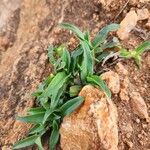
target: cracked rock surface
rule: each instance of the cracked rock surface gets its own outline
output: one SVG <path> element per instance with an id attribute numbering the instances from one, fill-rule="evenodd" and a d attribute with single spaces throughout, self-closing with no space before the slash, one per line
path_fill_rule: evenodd
<path id="1" fill-rule="evenodd" d="M 136 10 L 138 10 L 139 15 L 143 10 L 147 13 L 148 8 L 147 1 L 142 1 L 134 0 L 134 5 L 129 3 L 122 13 L 114 20 L 126 2 L 122 0 L 101 1 L 103 0 L 88 0 L 84 1 L 74 0 L 1 0 L 0 3 L 0 149 L 5 150 L 11 150 L 14 143 L 20 139 L 25 137 L 31 125 L 16 121 L 15 116 L 18 115 L 24 115 L 29 107 L 35 106 L 33 99 L 31 99 L 30 95 L 36 88 L 39 83 L 52 71 L 51 66 L 48 62 L 47 57 L 47 45 L 52 44 L 57 45 L 66 42 L 71 50 L 76 46 L 76 41 L 70 32 L 58 28 L 58 24 L 64 21 L 72 23 L 78 26 L 83 30 L 90 30 L 92 37 L 98 32 L 101 27 L 114 21 L 120 23 L 125 17 L 131 7 Z M 139 70 L 132 60 L 123 61 L 115 66 L 110 68 L 110 71 L 103 74 L 103 78 L 108 85 L 112 93 L 112 102 L 118 114 L 118 123 L 117 127 L 115 119 L 115 134 L 114 136 L 118 134 L 114 140 L 115 145 L 118 143 L 117 149 L 122 150 L 126 149 L 141 150 L 148 150 L 150 146 L 150 127 L 148 123 L 150 112 L 150 81 L 150 54 L 148 51 L 143 57 L 142 68 Z M 99 149 L 97 145 L 107 150 L 110 146 L 109 137 L 104 135 L 104 130 L 100 130 L 98 127 L 104 129 L 108 128 L 105 135 L 108 135 L 110 128 L 106 126 L 103 128 L 93 121 L 103 117 L 102 115 L 97 116 L 98 108 L 92 105 L 89 112 L 90 117 L 84 116 L 89 118 L 82 125 L 87 123 L 86 130 L 89 128 L 89 134 L 86 139 L 85 146 L 90 146 L 95 148 L 95 150 Z M 145 35 L 149 35 L 147 31 L 148 27 L 149 18 L 146 17 L 146 20 L 137 21 L 136 27 L 137 25 L 141 28 L 135 31 L 138 33 L 131 32 L 127 40 L 122 40 L 122 44 L 131 49 L 143 41 L 144 38 L 140 38 Z M 105 108 L 107 108 L 105 97 L 103 100 Z M 48 144 L 45 140 L 45 150 L 47 150 Z M 66 141 L 60 141 L 61 145 L 65 145 Z M 93 135 L 96 139 L 91 143 L 87 143 L 93 140 Z M 77 122 L 76 117 L 78 116 L 74 115 L 74 121 Z M 69 130 L 63 135 L 65 138 L 65 134 L 69 134 Z M 37 149 L 35 147 L 28 149 Z M 70 116 L 71 122 L 73 118 Z M 74 128 L 79 129 L 75 125 Z M 78 141 L 82 144 L 84 142 Z M 83 112 L 77 112 L 80 114 Z"/>

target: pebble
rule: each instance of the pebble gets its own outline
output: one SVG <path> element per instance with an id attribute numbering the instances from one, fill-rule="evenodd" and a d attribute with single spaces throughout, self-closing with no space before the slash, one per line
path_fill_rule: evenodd
<path id="1" fill-rule="evenodd" d="M 142 134 L 146 136 L 147 136 L 147 133 L 143 130 L 142 129 L 141 134 Z"/>
<path id="2" fill-rule="evenodd" d="M 123 20 L 122 20 L 120 24 L 120 28 L 118 29 L 117 34 L 121 40 L 124 40 L 128 38 L 129 37 L 129 33 L 134 29 L 137 23 L 138 19 L 138 17 L 135 11 L 133 10 L 132 10 L 128 12 Z"/>
<path id="3" fill-rule="evenodd" d="M 142 124 L 142 126 L 144 129 L 147 128 L 147 124 Z"/>
<path id="4" fill-rule="evenodd" d="M 129 134 L 128 132 L 126 135 L 127 138 L 130 138 L 131 136 L 130 132 Z"/>
<path id="5" fill-rule="evenodd" d="M 126 144 L 130 147 L 128 148 L 132 148 L 133 147 L 133 143 L 130 141 L 126 141 Z"/>
<path id="6" fill-rule="evenodd" d="M 138 138 L 142 139 L 140 138 L 142 138 L 142 134 L 138 134 Z"/>
<path id="7" fill-rule="evenodd" d="M 138 123 L 140 123 L 140 119 L 136 118 L 135 122 L 136 120 L 136 123 L 140 124 Z"/>
<path id="8" fill-rule="evenodd" d="M 139 142 L 143 147 L 144 143 L 143 141 L 139 141 Z"/>
<path id="9" fill-rule="evenodd" d="M 138 9 L 137 12 L 138 20 L 144 20 L 149 18 L 149 13 L 148 9 L 144 8 L 142 9 Z"/>

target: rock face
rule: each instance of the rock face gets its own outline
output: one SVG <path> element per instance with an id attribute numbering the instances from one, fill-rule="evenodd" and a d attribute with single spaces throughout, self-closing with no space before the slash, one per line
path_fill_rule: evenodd
<path id="1" fill-rule="evenodd" d="M 50 44 L 58 45 L 70 41 L 70 47 L 76 47 L 75 41 L 70 39 L 74 37 L 68 32 L 60 29 L 56 26 L 61 22 L 69 22 L 77 25 L 81 29 L 92 31 L 92 37 L 105 25 L 115 18 L 126 2 L 125 0 L 88 0 L 84 1 L 74 0 L 0 0 L 0 150 L 12 150 L 12 145 L 17 141 L 25 137 L 31 125 L 16 121 L 15 116 L 18 115 L 25 115 L 27 109 L 33 106 L 34 102 L 30 100 L 30 95 L 36 88 L 39 83 L 52 71 L 47 59 L 47 46 Z M 149 149 L 150 137 L 150 127 L 147 123 L 144 118 L 148 119 L 147 113 L 150 117 L 150 107 L 149 96 L 150 90 L 149 85 L 150 77 L 149 73 L 150 65 L 150 53 L 146 53 L 143 59 L 143 64 L 141 69 L 136 69 L 136 66 L 132 62 L 127 60 L 124 64 L 116 65 L 120 68 L 118 69 L 111 68 L 112 71 L 106 73 L 103 79 L 106 81 L 112 93 L 112 101 L 116 104 L 118 113 L 118 120 L 119 136 L 118 150 L 122 150 L 126 149 L 128 144 L 134 150 Z M 83 127 L 87 126 L 86 130 L 89 134 L 87 141 L 89 142 L 90 140 L 96 142 L 92 146 L 97 148 L 98 143 L 100 147 L 107 147 L 106 140 L 102 141 L 103 130 L 99 133 L 96 121 L 98 117 L 91 107 L 95 106 L 92 101 L 89 111 L 84 111 L 89 113 L 87 117 L 86 125 L 82 123 Z M 127 48 L 132 49 L 132 46 L 136 46 L 142 41 L 134 35 L 130 40 L 123 41 Z M 146 28 L 150 30 L 150 18 L 142 21 Z M 103 108 L 107 108 L 105 101 L 109 101 L 102 96 L 102 103 L 98 102 L 97 106 L 101 106 L 100 104 L 104 104 Z M 147 136 L 142 135 L 142 139 L 135 138 L 143 129 Z M 142 8 L 138 6 L 138 9 L 143 9 L 146 15 L 145 6 L 149 10 L 147 3 L 145 3 Z M 143 16 L 143 11 L 138 12 L 144 20 L 147 15 Z M 137 3 L 143 1 L 147 2 L 150 0 L 132 0 Z M 134 123 L 135 118 L 140 120 L 140 124 Z M 137 96 L 129 95 L 133 92 L 138 92 Z M 129 105 L 132 99 L 134 99 L 135 104 Z M 133 110 L 133 105 L 137 106 L 137 110 Z M 125 11 L 130 9 L 127 4 Z M 71 138 L 69 137 L 65 142 L 66 144 Z M 142 124 L 146 126 L 148 128 L 142 128 Z M 124 138 L 128 134 L 129 139 Z M 119 19 L 123 20 L 121 14 Z M 79 141 L 82 145 L 85 142 Z M 101 100 L 101 95 L 97 97 Z M 83 108 L 87 108 L 85 103 Z M 98 112 L 97 108 L 93 109 Z M 36 147 L 28 149 L 36 149 Z M 73 118 L 76 118 L 75 113 Z M 48 150 L 47 145 L 45 150 Z M 140 115 L 142 111 L 144 114 Z M 131 81 L 133 86 L 131 87 Z M 95 137 L 95 141 L 92 138 Z M 80 140 L 82 140 L 79 135 Z"/>
<path id="2" fill-rule="evenodd" d="M 93 87 L 93 86 L 88 85 L 84 87 L 83 88 L 79 95 L 85 97 L 85 101 L 83 105 L 75 112 L 71 115 L 67 117 L 64 118 L 60 131 L 61 137 L 60 142 L 61 140 L 61 148 L 64 150 L 88 150 L 92 149 L 94 150 L 98 149 L 117 150 L 118 141 L 118 137 L 117 116 L 117 112 L 116 108 L 111 100 L 105 96 L 105 94 L 99 89 Z"/>

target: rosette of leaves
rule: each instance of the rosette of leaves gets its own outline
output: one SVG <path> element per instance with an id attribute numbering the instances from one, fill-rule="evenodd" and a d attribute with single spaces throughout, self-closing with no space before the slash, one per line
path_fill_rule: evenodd
<path id="1" fill-rule="evenodd" d="M 53 74 L 50 74 L 44 82 L 39 85 L 36 91 L 31 95 L 35 97 L 37 107 L 28 109 L 27 116 L 21 117 L 17 117 L 18 120 L 29 123 L 33 123 L 33 128 L 28 132 L 28 137 L 18 142 L 14 145 L 13 149 L 18 149 L 36 144 L 38 146 L 39 150 L 43 150 L 43 148 L 41 140 L 44 134 L 49 134 L 49 147 L 51 150 L 54 149 L 59 140 L 59 128 L 63 118 L 67 115 L 69 115 L 76 109 L 84 102 L 84 97 L 78 96 L 78 94 L 83 86 L 87 84 L 92 84 L 98 86 L 103 90 L 108 97 L 111 97 L 111 93 L 104 82 L 99 75 L 97 75 L 94 69 L 95 64 L 100 62 L 102 60 L 102 56 L 105 57 L 104 52 L 105 49 L 115 47 L 119 42 L 116 40 L 109 41 L 107 38 L 109 32 L 117 30 L 120 26 L 117 24 L 111 24 L 101 29 L 100 31 L 92 41 L 90 39 L 89 32 L 81 32 L 76 26 L 66 23 L 62 23 L 60 27 L 71 30 L 76 36 L 79 40 L 79 45 L 74 51 L 70 53 L 65 45 L 62 45 L 58 47 L 48 46 L 48 57 L 50 62 L 53 66 Z"/>

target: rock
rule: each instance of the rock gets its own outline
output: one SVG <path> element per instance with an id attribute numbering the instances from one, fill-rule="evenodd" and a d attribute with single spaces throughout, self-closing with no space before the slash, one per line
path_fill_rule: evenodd
<path id="1" fill-rule="evenodd" d="M 150 30 L 150 18 L 147 23 L 145 25 L 146 28 Z"/>
<path id="2" fill-rule="evenodd" d="M 129 4 L 132 6 L 136 6 L 138 3 L 138 1 L 136 0 L 129 0 Z"/>
<path id="3" fill-rule="evenodd" d="M 131 101 L 132 108 L 134 113 L 138 115 L 140 118 L 144 118 L 149 122 L 150 119 L 148 115 L 148 112 L 146 104 L 144 100 L 141 96 L 140 93 L 136 92 L 128 92 L 130 93 Z"/>
<path id="4" fill-rule="evenodd" d="M 128 77 L 127 76 L 123 78 L 121 82 L 121 86 L 120 93 L 119 95 L 121 100 L 128 101 L 129 101 L 129 82 L 130 84 Z"/>
<path id="5" fill-rule="evenodd" d="M 85 101 L 83 105 L 77 110 L 69 116 L 65 117 L 63 121 L 60 130 L 61 139 L 60 137 L 60 143 L 62 150 L 87 150 L 91 149 L 95 150 L 98 149 L 117 150 L 118 140 L 117 113 L 116 107 L 110 99 L 106 97 L 104 93 L 99 89 L 93 87 L 93 86 L 88 85 L 84 87 L 83 88 L 79 95 L 85 97 Z"/>
<path id="6" fill-rule="evenodd" d="M 148 0 L 140 0 L 141 3 L 148 3 L 150 1 Z"/>
<path id="7" fill-rule="evenodd" d="M 128 72 L 124 65 L 120 62 L 116 64 L 115 68 L 118 74 L 119 73 L 121 75 L 128 75 Z"/>
<path id="8" fill-rule="evenodd" d="M 144 20 L 149 18 L 150 17 L 150 13 L 149 13 L 148 9 L 144 8 L 142 9 L 137 9 L 137 12 L 138 20 Z"/>
<path id="9" fill-rule="evenodd" d="M 142 124 L 142 126 L 145 130 L 146 129 L 148 125 L 146 124 Z"/>
<path id="10" fill-rule="evenodd" d="M 120 28 L 118 29 L 117 34 L 121 40 L 124 40 L 128 38 L 129 34 L 135 27 L 137 23 L 138 19 L 138 17 L 135 11 L 133 10 L 132 10 L 128 13 L 127 13 L 126 17 L 122 20 L 120 24 Z"/>
<path id="11" fill-rule="evenodd" d="M 105 81 L 106 81 L 107 84 L 112 93 L 115 94 L 119 93 L 120 89 L 120 82 L 119 75 L 116 73 L 112 71 L 110 71 L 103 73 L 101 76 L 101 78 Z"/>
<path id="12" fill-rule="evenodd" d="M 133 143 L 130 141 L 126 141 L 126 144 L 130 147 L 128 148 L 132 148 L 133 147 Z"/>
<path id="13" fill-rule="evenodd" d="M 138 123 L 140 123 L 140 119 L 136 118 L 135 122 L 136 120 L 136 123 L 140 124 Z"/>

